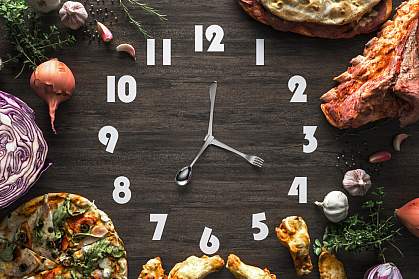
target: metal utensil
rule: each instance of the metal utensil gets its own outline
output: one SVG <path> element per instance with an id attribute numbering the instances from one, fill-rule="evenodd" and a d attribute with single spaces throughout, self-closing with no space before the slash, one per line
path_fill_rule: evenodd
<path id="1" fill-rule="evenodd" d="M 214 138 L 210 144 L 224 149 L 234 153 L 242 157 L 246 160 L 251 164 L 258 167 L 262 167 L 264 162 L 265 161 L 261 158 L 257 156 L 252 155 L 248 155 L 237 150 L 219 141 Z"/>
<path id="2" fill-rule="evenodd" d="M 176 176 L 175 179 L 176 184 L 180 186 L 184 186 L 188 184 L 190 181 L 192 174 L 192 170 L 193 166 L 199 158 L 212 142 L 214 139 L 214 137 L 209 135 L 198 153 L 195 158 L 189 166 L 186 166 L 179 171 Z"/>

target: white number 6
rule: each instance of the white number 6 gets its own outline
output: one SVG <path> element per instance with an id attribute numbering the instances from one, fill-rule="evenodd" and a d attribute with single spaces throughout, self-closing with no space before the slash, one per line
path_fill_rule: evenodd
<path id="1" fill-rule="evenodd" d="M 266 221 L 266 217 L 265 212 L 263 212 L 261 213 L 253 214 L 252 217 L 252 228 L 255 229 L 259 229 L 259 232 L 253 234 L 254 240 L 259 241 L 266 239 L 269 233 L 269 229 L 267 225 L 261 221 Z"/>
<path id="2" fill-rule="evenodd" d="M 212 229 L 207 227 L 205 227 L 200 242 L 200 248 L 202 252 L 209 255 L 214 254 L 219 250 L 220 244 L 219 240 L 216 236 L 212 235 Z"/>

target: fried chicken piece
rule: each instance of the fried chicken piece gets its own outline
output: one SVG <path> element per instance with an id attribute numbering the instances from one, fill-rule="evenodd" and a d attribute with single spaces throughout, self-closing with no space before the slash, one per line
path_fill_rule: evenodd
<path id="1" fill-rule="evenodd" d="M 318 265 L 319 265 L 320 279 L 347 279 L 346 273 L 345 272 L 343 263 L 336 258 L 333 254 L 326 250 L 325 250 L 320 254 Z"/>
<path id="2" fill-rule="evenodd" d="M 302 217 L 292 216 L 282 219 L 282 223 L 276 229 L 276 233 L 279 240 L 281 244 L 288 248 L 289 251 L 293 260 L 296 271 L 299 276 L 306 275 L 312 272 L 313 267 L 309 253 L 310 247 L 310 239 L 306 223 L 305 222 Z"/>
<path id="3" fill-rule="evenodd" d="M 164 274 L 164 270 L 162 266 L 162 262 L 160 257 L 155 257 L 157 258 L 150 259 L 146 264 L 142 266 L 142 270 L 138 278 L 139 279 L 167 279 L 167 275 Z"/>
<path id="4" fill-rule="evenodd" d="M 254 266 L 248 265 L 242 262 L 239 257 L 231 253 L 228 257 L 226 268 L 238 279 L 276 279 L 275 275 L 270 273 L 270 271 L 266 268 L 263 270 L 259 268 Z"/>
<path id="5" fill-rule="evenodd" d="M 204 256 L 200 258 L 193 256 L 188 257 L 185 261 L 176 264 L 170 272 L 168 278 L 171 279 L 200 279 L 204 278 L 211 273 L 218 271 L 224 266 L 224 261 L 221 257 L 217 255 L 212 257 Z"/>

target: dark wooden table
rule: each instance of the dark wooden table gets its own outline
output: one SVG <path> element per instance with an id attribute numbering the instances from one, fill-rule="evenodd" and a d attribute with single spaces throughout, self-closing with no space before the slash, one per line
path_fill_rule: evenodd
<path id="1" fill-rule="evenodd" d="M 373 176 L 374 187 L 385 186 L 387 215 L 411 199 L 418 197 L 419 163 L 418 124 L 401 130 L 395 122 L 383 121 L 357 131 L 339 132 L 326 122 L 319 108 L 321 95 L 334 85 L 332 77 L 345 70 L 349 60 L 360 53 L 371 36 L 361 36 L 348 40 L 328 40 L 308 38 L 293 34 L 277 32 L 254 21 L 244 14 L 234 0 L 212 1 L 149 1 L 168 15 L 167 24 L 136 11 L 132 12 L 143 19 L 156 40 L 156 66 L 146 66 L 146 44 L 144 38 L 121 17 L 118 24 L 111 26 L 116 39 L 109 47 L 83 39 L 73 48 L 51 54 L 66 63 L 75 72 L 77 88 L 73 98 L 60 106 L 56 121 L 58 136 L 51 133 L 46 105 L 29 88 L 29 72 L 17 79 L 12 78 L 17 69 L 10 68 L 0 72 L 0 89 L 20 97 L 36 111 L 38 124 L 44 132 L 50 147 L 48 158 L 54 164 L 18 204 L 44 193 L 60 191 L 78 193 L 92 200 L 111 216 L 126 245 L 129 257 L 129 278 L 136 278 L 140 268 L 150 257 L 161 256 L 167 269 L 191 255 L 201 255 L 199 243 L 204 227 L 210 227 L 221 242 L 219 253 L 224 259 L 232 251 L 249 263 L 260 266 L 267 266 L 281 278 L 297 278 L 288 253 L 276 239 L 274 228 L 285 216 L 302 215 L 309 225 L 312 240 L 321 236 L 327 223 L 320 209 L 312 204 L 332 190 L 339 190 L 345 167 L 337 158 L 339 153 L 356 154 L 356 167 L 363 167 L 370 153 L 384 149 L 391 150 L 392 136 L 401 131 L 407 131 L 411 136 L 392 160 L 386 163 Z M 180 191 L 173 181 L 176 172 L 191 161 L 200 147 L 207 128 L 209 105 L 208 86 L 213 79 L 218 81 L 214 130 L 216 137 L 246 153 L 261 155 L 265 160 L 264 169 L 256 169 L 234 155 L 211 146 L 194 168 L 193 181 L 185 191 Z M 416 267 L 419 260 L 419 241 L 404 230 L 397 243 L 406 256 L 401 257 L 391 248 L 386 257 L 398 265 L 406 279 L 418 278 Z M 218 24 L 224 28 L 225 53 L 194 53 L 194 24 Z M 132 75 L 137 80 L 138 96 L 131 104 L 106 103 L 106 75 Z M 364 271 L 380 260 L 374 252 L 342 256 L 350 279 L 362 278 Z M 132 198 L 128 204 L 118 205 L 112 200 L 113 180 L 122 174 L 131 180 Z M 307 79 L 308 103 L 290 103 L 291 93 L 287 86 L 289 78 L 297 73 Z M 107 153 L 98 140 L 98 130 L 105 125 L 112 125 L 119 130 L 120 137 L 114 154 Z M 251 222 L 252 213 L 266 212 L 270 233 L 264 241 L 253 241 Z M 288 190 L 295 176 L 308 176 L 308 204 L 298 204 L 297 198 L 288 196 Z M 318 150 L 311 154 L 303 154 L 303 125 L 317 125 Z M 152 241 L 155 224 L 149 222 L 149 213 L 169 213 L 162 241 Z M 138 54 L 137 63 L 113 51 L 115 44 L 129 42 L 136 46 Z M 161 66 L 161 39 L 172 38 L 172 66 Z M 255 38 L 265 38 L 265 66 L 255 66 Z M 357 212 L 363 199 L 350 198 L 351 212 Z M 233 278 L 224 270 L 207 278 Z M 10 50 L 2 38 L 0 54 Z M 306 278 L 319 278 L 317 270 Z"/>

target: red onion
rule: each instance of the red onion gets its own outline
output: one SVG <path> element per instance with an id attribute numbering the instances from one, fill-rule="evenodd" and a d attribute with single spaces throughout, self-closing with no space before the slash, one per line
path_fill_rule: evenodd
<path id="1" fill-rule="evenodd" d="M 398 218 L 409 231 L 414 235 L 419 238 L 419 198 L 416 198 L 407 203 L 403 206 L 400 208 L 395 210 L 395 212 Z"/>
<path id="2" fill-rule="evenodd" d="M 364 279 L 403 279 L 403 278 L 398 268 L 392 263 L 384 263 L 386 264 L 382 264 L 375 266 L 368 270 L 364 276 Z"/>
<path id="3" fill-rule="evenodd" d="M 22 101 L 14 96 L 0 91 L 0 209 L 9 205 L 25 193 L 36 181 L 45 169 L 45 163 L 48 147 L 41 131 L 36 124 L 33 110 Z"/>

